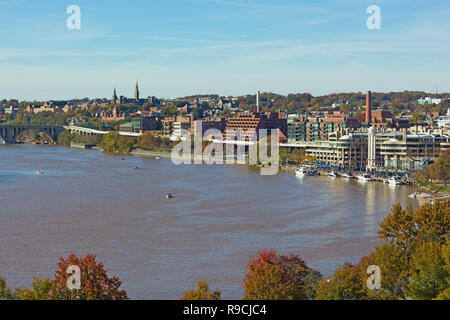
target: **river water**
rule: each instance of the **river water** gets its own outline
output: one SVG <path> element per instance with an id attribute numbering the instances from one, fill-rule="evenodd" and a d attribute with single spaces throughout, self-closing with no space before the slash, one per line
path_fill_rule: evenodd
<path id="1" fill-rule="evenodd" d="M 224 299 L 240 299 L 243 294 L 242 283 L 249 257 L 264 249 L 274 249 L 281 253 L 298 253 L 311 265 L 327 275 L 345 261 L 356 262 L 373 249 L 378 240 L 376 234 L 378 223 L 395 202 L 417 205 L 416 201 L 407 197 L 413 191 L 407 186 L 395 187 L 379 183 L 364 183 L 326 177 L 312 177 L 298 178 L 292 173 L 281 173 L 275 176 L 260 176 L 259 171 L 244 166 L 206 165 L 190 165 L 176 166 L 168 159 L 108 156 L 100 152 L 57 147 L 16 145 L 0 147 L 0 274 L 7 278 L 10 287 L 29 286 L 33 277 L 52 277 L 59 256 L 67 257 L 71 252 L 82 255 L 92 252 L 104 263 L 109 273 L 119 277 L 130 298 L 141 299 L 176 299 L 186 290 L 194 288 L 199 279 L 209 280 L 212 289 L 219 288 Z M 164 197 L 169 192 L 177 196 L 169 200 Z M 45 175 L 36 175 L 37 170 L 45 171 Z"/>

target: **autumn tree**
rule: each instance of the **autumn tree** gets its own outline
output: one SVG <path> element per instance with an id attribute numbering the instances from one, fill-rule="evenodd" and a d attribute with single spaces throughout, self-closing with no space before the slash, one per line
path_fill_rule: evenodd
<path id="1" fill-rule="evenodd" d="M 127 299 L 127 295 L 124 290 L 120 290 L 121 282 L 117 276 L 109 277 L 104 267 L 102 262 L 96 262 L 96 255 L 90 254 L 83 257 L 78 257 L 71 253 L 66 260 L 61 256 L 57 264 L 58 268 L 55 273 L 50 293 L 51 299 L 62 300 L 122 300 Z M 70 290 L 66 284 L 71 274 L 66 273 L 69 266 L 79 266 L 81 273 L 81 288 Z"/>
<path id="2" fill-rule="evenodd" d="M 192 290 L 184 292 L 182 297 L 178 299 L 181 300 L 221 300 L 221 291 L 217 289 L 213 292 L 210 291 L 209 285 L 207 281 L 202 280 L 197 283 L 199 284 L 198 285 L 197 290 Z"/>
<path id="3" fill-rule="evenodd" d="M 52 281 L 49 279 L 43 279 L 35 278 L 30 288 L 20 288 L 16 289 L 16 295 L 19 300 L 50 300 L 50 293 L 52 285 Z"/>
<path id="4" fill-rule="evenodd" d="M 412 280 L 406 291 L 407 295 L 413 299 L 428 300 L 437 298 L 443 291 L 448 290 L 449 286 L 450 273 L 446 269 L 446 264 L 445 257 L 442 255 L 443 251 L 439 243 L 429 242 L 424 242 L 414 252 L 411 259 L 412 265 L 411 276 Z"/>
<path id="5" fill-rule="evenodd" d="M 421 113 L 414 113 L 409 120 L 410 123 L 417 124 L 425 122 L 426 118 L 425 114 Z"/>
<path id="6" fill-rule="evenodd" d="M 413 299 L 450 299 L 450 251 L 449 247 L 450 221 L 450 200 L 440 202 L 426 203 L 415 209 L 411 206 L 403 209 L 400 204 L 395 204 L 388 215 L 379 223 L 380 227 L 378 234 L 385 242 L 377 246 L 375 250 L 366 257 L 363 257 L 357 265 L 345 264 L 337 269 L 330 279 L 320 282 L 317 292 L 317 299 L 337 300 L 358 299 L 380 299 L 384 300 Z M 369 290 L 367 286 L 368 275 L 367 270 L 370 265 L 375 265 L 379 267 L 381 272 L 381 289 Z"/>
<path id="7" fill-rule="evenodd" d="M 430 167 L 430 172 L 431 178 L 444 183 L 445 188 L 446 187 L 449 179 L 450 179 L 450 149 L 447 149 Z"/>
<path id="8" fill-rule="evenodd" d="M 448 237 L 446 244 L 442 246 L 442 256 L 444 257 L 445 263 L 445 270 L 449 276 L 450 274 L 450 240 Z M 450 300 L 450 276 L 446 278 L 447 284 L 447 288 L 440 293 L 439 296 L 435 299 L 442 300 Z"/>
<path id="9" fill-rule="evenodd" d="M 390 214 L 384 218 L 379 224 L 381 229 L 378 232 L 379 236 L 384 240 L 399 244 L 408 250 L 413 250 L 418 241 L 426 240 L 439 242 L 441 244 L 445 243 L 446 237 L 450 232 L 450 201 L 446 200 L 441 202 L 437 201 L 434 204 L 430 203 L 426 203 L 415 209 L 410 205 L 405 211 L 399 203 L 395 204 L 392 209 Z"/>
<path id="10" fill-rule="evenodd" d="M 8 287 L 5 279 L 1 276 L 0 277 L 0 300 L 14 300 L 15 298 L 15 296 L 12 290 Z"/>
<path id="11" fill-rule="evenodd" d="M 367 288 L 364 287 L 362 274 L 360 265 L 353 265 L 349 263 L 345 263 L 344 265 L 338 267 L 336 271 L 332 275 L 330 279 L 323 280 L 319 283 L 316 298 L 318 300 L 362 300 L 367 299 Z"/>
<path id="12" fill-rule="evenodd" d="M 162 138 L 157 135 L 156 135 L 151 132 L 148 131 L 143 133 L 141 137 L 138 138 L 138 143 L 141 148 L 146 149 L 157 149 L 161 147 L 162 143 Z"/>
<path id="13" fill-rule="evenodd" d="M 380 225 L 379 236 L 388 242 L 380 249 L 376 250 L 372 257 L 372 263 L 379 265 L 385 278 L 383 282 L 383 290 L 388 291 L 396 298 L 431 299 L 444 296 L 450 285 L 450 274 L 446 266 L 447 260 L 445 248 L 448 244 L 448 237 L 450 233 L 450 200 L 440 202 L 426 203 L 415 209 L 409 207 L 405 210 L 398 204 L 394 205 L 390 214 L 381 221 Z"/>
<path id="14" fill-rule="evenodd" d="M 361 268 L 361 273 L 363 276 L 363 286 L 369 276 L 366 272 L 368 267 L 371 265 L 375 265 L 380 268 L 382 285 L 380 290 L 371 290 L 367 291 L 367 297 L 370 299 L 395 300 L 406 298 L 405 291 L 409 283 L 410 275 L 409 269 L 410 269 L 408 254 L 403 247 L 396 243 L 384 243 L 377 246 L 375 250 L 367 257 L 363 257 L 360 262 Z"/>
<path id="15" fill-rule="evenodd" d="M 303 259 L 297 255 L 280 255 L 273 251 L 263 251 L 258 256 L 251 259 L 249 263 L 247 273 L 244 280 L 244 300 L 300 300 L 313 299 L 315 295 L 315 286 L 319 281 L 321 277 L 319 272 L 307 266 Z"/>

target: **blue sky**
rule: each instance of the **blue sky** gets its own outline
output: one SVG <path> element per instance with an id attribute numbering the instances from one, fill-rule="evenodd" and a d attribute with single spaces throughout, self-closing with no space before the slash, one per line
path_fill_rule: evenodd
<path id="1" fill-rule="evenodd" d="M 133 96 L 135 80 L 139 80 L 142 96 L 174 97 L 202 93 L 215 93 L 223 95 L 236 95 L 252 93 L 257 90 L 281 93 L 309 92 L 315 95 L 337 92 L 419 90 L 434 91 L 437 84 L 440 92 L 450 92 L 450 2 L 445 0 L 206 0 L 130 0 L 126 1 L 86 0 L 0 0 L 0 98 L 38 99 L 88 97 L 110 97 L 115 86 L 120 95 Z M 81 30 L 70 30 L 66 28 L 67 7 L 73 4 L 81 7 Z M 366 9 L 370 5 L 378 5 L 381 9 L 381 30 L 368 30 Z"/>

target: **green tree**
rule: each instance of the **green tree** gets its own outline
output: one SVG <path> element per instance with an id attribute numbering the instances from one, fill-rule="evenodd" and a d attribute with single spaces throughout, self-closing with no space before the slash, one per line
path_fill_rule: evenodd
<path id="1" fill-rule="evenodd" d="M 442 256 L 444 257 L 445 261 L 445 270 L 447 273 L 447 275 L 450 275 L 450 238 L 448 238 L 446 243 L 442 247 Z M 446 283 L 447 281 L 447 288 L 442 292 L 440 294 L 437 298 L 439 300 L 450 300 L 450 276 L 447 276 Z"/>
<path id="2" fill-rule="evenodd" d="M 202 119 L 204 117 L 203 110 L 200 108 L 194 108 L 191 112 L 192 116 L 193 114 L 196 119 Z"/>
<path id="3" fill-rule="evenodd" d="M 410 272 L 409 258 L 405 250 L 399 245 L 395 243 L 384 243 L 377 246 L 375 250 L 367 257 L 361 258 L 361 271 L 363 275 L 363 281 L 367 281 L 367 269 L 371 264 L 380 267 L 382 277 L 381 280 L 381 290 L 369 290 L 367 293 L 370 299 L 394 300 L 406 298 L 405 294 L 405 290 L 409 282 Z"/>
<path id="4" fill-rule="evenodd" d="M 52 281 L 49 279 L 43 279 L 35 278 L 32 284 L 32 288 L 20 288 L 16 289 L 16 295 L 19 300 L 50 300 L 50 293 L 52 285 Z"/>
<path id="5" fill-rule="evenodd" d="M 220 290 L 216 289 L 213 293 L 210 289 L 207 281 L 202 280 L 197 283 L 199 284 L 198 285 L 197 290 L 192 290 L 184 292 L 182 297 L 178 299 L 181 300 L 214 300 L 221 300 L 221 294 Z"/>
<path id="6" fill-rule="evenodd" d="M 446 261 L 442 254 L 442 249 L 440 244 L 431 242 L 426 242 L 421 244 L 413 254 L 412 257 L 412 280 L 406 292 L 412 299 L 427 300 L 434 299 L 436 298 L 449 287 L 448 279 L 450 274 L 446 269 Z"/>
<path id="7" fill-rule="evenodd" d="M 425 114 L 421 113 L 415 113 L 410 117 L 409 122 L 412 123 L 417 124 L 425 122 L 426 118 Z"/>
<path id="8" fill-rule="evenodd" d="M 120 135 L 118 131 L 108 132 L 108 133 L 104 135 L 102 143 L 102 147 L 105 152 L 118 153 L 130 154 L 132 150 L 135 140 L 134 138 L 123 136 Z"/>
<path id="9" fill-rule="evenodd" d="M 68 131 L 65 130 L 59 135 L 58 140 L 58 144 L 61 145 L 66 146 L 70 146 L 71 143 L 73 139 L 73 135 Z"/>
<path id="10" fill-rule="evenodd" d="M 337 268 L 330 279 L 323 280 L 319 283 L 316 300 L 363 300 L 367 299 L 367 289 L 364 285 L 360 265 L 353 265 L 349 263 L 345 263 L 345 264 Z"/>
<path id="11" fill-rule="evenodd" d="M 147 131 L 142 134 L 142 136 L 138 138 L 138 144 L 140 148 L 152 150 L 158 149 L 160 148 L 162 144 L 162 140 L 160 136 L 156 135 L 151 132 Z"/>
<path id="12" fill-rule="evenodd" d="M 16 299 L 16 298 L 12 290 L 8 287 L 5 279 L 1 276 L 0 277 L 0 300 L 12 300 Z"/>
<path id="13" fill-rule="evenodd" d="M 450 149 L 448 149 L 430 166 L 430 170 L 431 178 L 438 181 L 442 181 L 446 188 L 449 178 L 450 180 Z"/>

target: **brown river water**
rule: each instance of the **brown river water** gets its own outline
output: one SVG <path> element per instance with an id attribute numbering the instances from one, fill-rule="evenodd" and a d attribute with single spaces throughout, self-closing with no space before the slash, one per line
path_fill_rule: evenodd
<path id="1" fill-rule="evenodd" d="M 6 278 L 10 287 L 29 286 L 33 277 L 52 277 L 59 256 L 67 256 L 72 252 L 81 255 L 93 252 L 103 261 L 110 274 L 118 275 L 131 299 L 176 299 L 186 290 L 194 288 L 199 279 L 209 280 L 212 289 L 219 288 L 224 299 L 240 299 L 243 294 L 242 283 L 249 257 L 264 249 L 274 249 L 281 253 L 298 253 L 313 267 L 328 275 L 339 265 L 347 261 L 356 262 L 371 251 L 379 241 L 376 235 L 378 224 L 395 202 L 417 205 L 416 201 L 407 197 L 413 190 L 407 186 L 391 186 L 376 182 L 366 183 L 326 177 L 297 177 L 292 173 L 281 173 L 275 176 L 260 176 L 259 171 L 245 166 L 207 165 L 190 165 L 176 166 L 168 159 L 110 156 L 100 152 L 57 147 L 16 145 L 0 147 L 0 274 Z M 176 196 L 172 199 L 166 199 L 165 195 L 170 192 Z M 45 171 L 45 175 L 36 175 L 37 170 Z"/>

